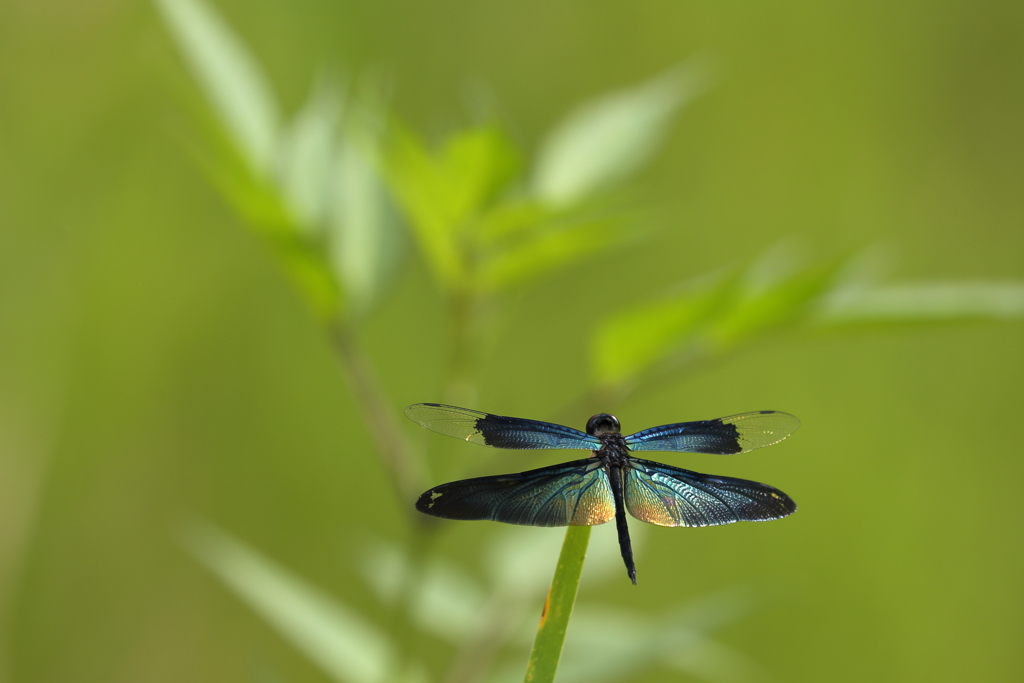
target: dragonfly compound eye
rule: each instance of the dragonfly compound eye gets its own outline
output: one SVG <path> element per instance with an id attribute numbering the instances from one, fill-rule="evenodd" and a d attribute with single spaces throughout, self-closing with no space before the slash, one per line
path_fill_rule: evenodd
<path id="1" fill-rule="evenodd" d="M 620 430 L 620 425 L 618 420 L 615 416 L 608 414 L 598 414 L 589 419 L 586 429 L 586 432 L 591 435 L 598 435 L 606 433 L 618 433 Z"/>

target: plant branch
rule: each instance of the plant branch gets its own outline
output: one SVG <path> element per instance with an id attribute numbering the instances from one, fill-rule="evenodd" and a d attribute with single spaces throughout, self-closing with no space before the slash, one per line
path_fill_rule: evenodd
<path id="1" fill-rule="evenodd" d="M 425 475 L 421 462 L 403 436 L 403 432 L 395 417 L 394 409 L 387 400 L 369 359 L 358 342 L 355 331 L 343 321 L 334 323 L 331 329 L 331 339 L 347 375 L 358 405 L 361 410 L 376 451 L 382 459 L 400 500 L 404 502 L 412 501 L 424 488 Z"/>

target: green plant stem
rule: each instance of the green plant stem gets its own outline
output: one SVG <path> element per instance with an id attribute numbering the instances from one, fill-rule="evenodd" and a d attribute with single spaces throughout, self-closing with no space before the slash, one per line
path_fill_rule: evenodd
<path id="1" fill-rule="evenodd" d="M 400 507 L 413 516 L 417 515 L 412 504 L 425 487 L 425 473 L 421 461 L 406 441 L 392 405 L 387 400 L 369 358 L 359 344 L 356 332 L 350 324 L 340 320 L 331 325 L 330 331 L 332 342 L 347 376 L 376 451 L 382 460 L 398 497 Z M 393 634 L 398 645 L 391 672 L 396 678 L 405 676 L 405 668 L 410 660 L 415 633 L 409 613 L 423 573 L 421 569 L 425 546 L 429 544 L 433 536 L 428 529 L 416 524 L 409 543 L 410 564 L 392 610 Z"/>
<path id="2" fill-rule="evenodd" d="M 473 294 L 467 290 L 458 289 L 449 293 L 447 298 L 448 312 L 448 346 L 449 354 L 447 372 L 447 384 L 444 389 L 444 400 L 455 405 L 468 405 L 476 402 L 476 393 L 473 379 L 475 366 L 475 342 L 478 311 L 478 305 Z"/>
<path id="3" fill-rule="evenodd" d="M 556 569 L 543 611 L 524 679 L 526 683 L 550 683 L 554 680 L 579 584 L 591 531 L 591 526 L 569 526 L 567 531 Z"/>
<path id="4" fill-rule="evenodd" d="M 413 508 L 411 504 L 424 488 L 425 475 L 420 461 L 404 438 L 402 429 L 395 417 L 395 411 L 386 398 L 370 362 L 358 342 L 355 332 L 349 325 L 342 322 L 332 325 L 331 336 L 360 408 L 376 451 L 382 459 L 399 498 L 411 513 Z"/>

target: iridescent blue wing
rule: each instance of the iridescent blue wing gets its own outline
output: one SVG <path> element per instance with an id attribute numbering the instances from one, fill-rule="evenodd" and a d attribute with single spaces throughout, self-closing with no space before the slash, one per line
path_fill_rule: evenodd
<path id="1" fill-rule="evenodd" d="M 796 417 L 787 413 L 774 411 L 759 411 L 710 420 L 670 424 L 649 428 L 626 437 L 626 442 L 631 451 L 667 451 L 718 454 L 732 454 L 745 452 L 777 443 L 795 432 L 801 423 Z"/>
<path id="2" fill-rule="evenodd" d="M 640 459 L 631 459 L 632 468 L 624 469 L 624 497 L 627 510 L 635 518 L 657 525 L 698 527 L 727 524 L 742 521 L 768 521 L 788 516 L 797 510 L 795 502 L 781 491 L 765 484 L 741 479 L 699 473 Z"/>
<path id="3" fill-rule="evenodd" d="M 492 476 L 457 481 L 440 485 L 423 493 L 415 504 L 418 511 L 437 517 L 461 520 L 489 520 L 512 524 L 539 526 L 595 525 L 607 522 L 615 516 L 615 505 L 607 476 L 599 460 L 590 458 L 515 474 Z"/>
<path id="4" fill-rule="evenodd" d="M 602 446 L 598 439 L 578 430 L 552 423 L 494 415 L 483 412 L 439 404 L 422 403 L 411 405 L 405 409 L 406 416 L 426 428 L 439 433 L 486 446 L 509 449 L 570 449 L 597 450 Z"/>

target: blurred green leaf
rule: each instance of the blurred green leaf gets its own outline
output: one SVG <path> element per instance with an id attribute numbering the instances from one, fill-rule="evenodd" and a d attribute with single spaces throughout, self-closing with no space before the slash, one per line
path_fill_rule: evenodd
<path id="1" fill-rule="evenodd" d="M 226 149 L 216 163 L 206 159 L 200 161 L 211 181 L 250 228 L 267 240 L 272 252 L 310 309 L 319 320 L 328 321 L 336 316 L 345 303 L 341 289 L 318 245 L 300 230 L 290 209 L 286 204 L 278 187 L 270 180 L 254 175 L 251 168 L 234 154 L 233 149 Z"/>
<path id="2" fill-rule="evenodd" d="M 385 635 L 373 625 L 329 596 L 228 534 L 208 524 L 193 524 L 186 532 L 185 543 L 190 552 L 239 597 L 296 647 L 316 663 L 335 680 L 347 683 L 372 683 L 386 680 L 393 660 L 392 648 Z"/>
<path id="3" fill-rule="evenodd" d="M 282 134 L 278 151 L 277 174 L 282 192 L 300 227 L 314 234 L 325 219 L 331 187 L 332 167 L 336 159 L 337 128 L 342 107 L 340 94 L 324 79 L 320 79 L 312 90 L 306 103 Z"/>
<path id="4" fill-rule="evenodd" d="M 824 324 L 874 323 L 895 322 L 905 323 L 926 322 L 949 322 L 961 320 L 1008 320 L 1024 318 L 1024 283 L 1017 281 L 1003 282 L 924 282 L 849 288 L 841 290 L 827 300 L 821 311 L 820 322 Z"/>
<path id="5" fill-rule="evenodd" d="M 591 358 L 592 375 L 600 385 L 614 385 L 624 382 L 692 340 L 698 330 L 725 301 L 735 287 L 735 278 L 706 279 L 694 284 L 680 295 L 626 309 L 607 318 L 599 324 L 593 336 Z"/>
<path id="6" fill-rule="evenodd" d="M 395 123 L 385 157 L 386 175 L 393 192 L 412 226 L 423 253 L 439 281 L 448 287 L 465 286 L 474 236 L 464 234 L 474 219 L 479 219 L 486 206 L 511 182 L 519 168 L 519 155 L 499 127 L 489 126 L 463 131 L 450 137 L 439 152 L 432 154 L 415 134 Z"/>
<path id="7" fill-rule="evenodd" d="M 588 681 L 643 680 L 646 671 L 667 667 L 704 680 L 729 682 L 762 679 L 765 672 L 747 657 L 712 637 L 713 633 L 738 621 L 751 611 L 753 598 L 745 591 L 732 589 L 671 605 L 659 614 L 647 609 L 632 609 L 595 604 L 591 601 L 581 601 L 574 611 L 572 628 L 567 638 L 557 681 Z M 506 682 L 521 678 L 515 665 L 503 668 L 488 680 Z M 523 631 L 524 643 L 530 634 Z M 620 568 L 622 562 L 615 554 Z"/>
<path id="8" fill-rule="evenodd" d="M 480 629 L 481 612 L 485 603 L 485 595 L 478 583 L 463 570 L 450 563 L 438 560 L 429 563 L 413 577 L 409 575 L 412 564 L 408 555 L 395 545 L 379 542 L 368 550 L 366 561 L 360 563 L 364 578 L 380 599 L 389 605 L 402 597 L 402 590 L 411 581 L 416 593 L 411 600 L 410 616 L 421 628 L 456 644 L 473 637 Z"/>
<path id="9" fill-rule="evenodd" d="M 641 673 L 655 668 L 669 667 L 688 675 L 711 681 L 742 681 L 761 673 L 760 669 L 740 653 L 710 636 L 714 629 L 713 625 L 691 620 L 683 622 L 691 607 L 686 603 L 677 605 L 660 615 L 618 608 L 581 605 L 574 617 L 573 632 L 567 643 L 565 660 L 560 672 L 562 680 L 592 682 L 642 679 Z M 737 615 L 726 601 L 720 606 L 733 618 L 717 620 L 721 622 L 734 621 Z M 607 624 L 615 624 L 615 629 L 609 629 Z"/>
<path id="10" fill-rule="evenodd" d="M 408 579 L 410 560 L 407 554 L 395 544 L 381 539 L 371 539 L 364 549 L 365 560 L 357 563 L 356 568 L 376 596 L 383 604 L 392 605 L 399 599 L 404 584 Z"/>
<path id="11" fill-rule="evenodd" d="M 281 259 L 285 270 L 297 287 L 307 305 L 320 322 L 329 323 L 335 320 L 347 302 L 339 284 L 327 266 L 320 249 L 307 243 L 295 240 L 277 244 L 276 253 Z"/>
<path id="12" fill-rule="evenodd" d="M 729 305 L 723 307 L 710 323 L 704 335 L 711 348 L 719 352 L 770 330 L 779 328 L 802 318 L 809 318 L 822 298 L 835 286 L 845 261 L 837 260 L 805 268 L 772 284 L 749 284 L 737 288 Z"/>
<path id="13" fill-rule="evenodd" d="M 640 85 L 608 94 L 581 106 L 567 116 L 550 134 L 540 149 L 532 183 L 533 193 L 539 198 L 554 205 L 569 204 L 633 174 L 649 160 L 666 135 L 671 118 L 702 89 L 706 78 L 703 70 L 694 66 L 680 65 Z"/>
<path id="14" fill-rule="evenodd" d="M 441 283 L 452 284 L 464 278 L 464 264 L 460 257 L 455 237 L 456 224 L 454 212 L 450 205 L 448 181 L 426 147 L 417 135 L 399 124 L 393 124 L 390 140 L 385 155 L 385 175 L 397 202 L 402 208 L 418 242 L 424 257 Z"/>
<path id="15" fill-rule="evenodd" d="M 734 588 L 704 596 L 677 605 L 665 613 L 656 633 L 651 634 L 658 652 L 658 659 L 666 665 L 691 676 L 707 680 L 734 682 L 765 679 L 765 672 L 762 667 L 741 652 L 726 645 L 709 635 L 745 618 L 755 607 L 753 595 L 744 590 Z"/>
<path id="16" fill-rule="evenodd" d="M 486 597 L 479 584 L 463 571 L 450 563 L 436 561 L 429 564 L 420 584 L 420 589 L 412 606 L 412 616 L 422 628 L 455 644 L 461 643 L 473 637 L 481 627 L 482 610 L 485 604 Z"/>
<path id="17" fill-rule="evenodd" d="M 1024 318 L 1024 282 L 917 283 L 883 286 L 865 281 L 865 258 L 836 259 L 810 266 L 802 266 L 785 250 L 775 249 L 768 252 L 743 274 L 695 286 L 684 294 L 623 311 L 603 321 L 595 331 L 592 343 L 592 373 L 603 386 L 622 386 L 642 372 L 686 348 L 695 348 L 701 353 L 720 353 L 778 328 L 803 323 L 826 325 L 895 323 L 929 323 L 968 320 L 1004 320 Z"/>
<path id="18" fill-rule="evenodd" d="M 810 319 L 829 292 L 835 287 L 846 261 L 837 260 L 809 267 L 800 267 L 795 259 L 783 249 L 770 251 L 744 272 L 725 277 L 705 278 L 692 285 L 684 294 L 623 311 L 601 323 L 595 332 L 592 343 L 592 371 L 598 382 L 606 386 L 622 385 L 652 366 L 685 349 L 695 349 L 701 353 L 719 353 L 761 334 L 800 320 Z"/>
<path id="19" fill-rule="evenodd" d="M 552 270 L 606 248 L 622 238 L 622 233 L 610 219 L 587 222 L 568 227 L 559 227 L 549 223 L 548 229 L 518 244 L 508 245 L 482 260 L 479 269 L 479 286 L 485 290 L 496 290 L 519 284 L 543 272 Z"/>
<path id="20" fill-rule="evenodd" d="M 376 107 L 359 104 L 354 107 L 355 116 L 346 127 L 343 143 L 338 151 L 335 163 L 328 227 L 328 254 L 335 272 L 344 284 L 346 293 L 356 309 L 364 309 L 368 307 L 397 263 L 401 245 L 400 224 L 380 172 L 379 141 L 375 131 L 380 125 L 382 116 Z"/>
<path id="21" fill-rule="evenodd" d="M 466 217 L 482 212 L 516 177 L 521 168 L 521 157 L 501 126 L 487 125 L 458 133 L 450 137 L 445 146 L 441 160 L 449 180 L 452 212 L 456 222 L 462 222 Z"/>
<path id="22" fill-rule="evenodd" d="M 204 159 L 202 163 L 212 181 L 248 225 L 268 240 L 272 250 L 314 314 L 323 322 L 336 316 L 343 303 L 341 292 L 319 244 L 309 239 L 309 231 L 323 211 L 332 130 L 339 106 L 337 97 L 326 86 L 315 90 L 308 104 L 285 133 L 281 133 L 277 105 L 257 64 L 232 31 L 210 7 L 199 0 L 155 0 L 170 29 L 220 119 L 221 127 L 212 136 L 219 155 L 216 162 Z"/>
<path id="23" fill-rule="evenodd" d="M 211 131 L 216 151 L 211 155 L 198 155 L 200 164 L 211 182 L 246 224 L 257 233 L 270 240 L 290 240 L 298 237 L 299 229 L 290 210 L 273 180 L 256 174 L 250 165 L 240 156 L 237 147 L 223 139 L 224 130 Z"/>
<path id="24" fill-rule="evenodd" d="M 256 62 L 242 43 L 210 6 L 200 0 L 155 0 L 168 26 L 215 110 L 252 167 L 265 177 L 270 172 L 277 141 L 280 117 L 277 105 L 267 81 Z"/>
<path id="25" fill-rule="evenodd" d="M 551 558 L 556 558 L 564 541 L 564 534 L 560 530 L 510 526 L 493 535 L 487 552 L 482 557 L 495 591 L 511 597 L 517 601 L 544 590 L 551 578 Z"/>
<path id="26" fill-rule="evenodd" d="M 485 248 L 500 244 L 502 240 L 514 239 L 524 232 L 535 231 L 541 226 L 556 221 L 560 213 L 535 200 L 516 197 L 497 204 L 482 217 L 478 229 L 478 241 Z"/>

